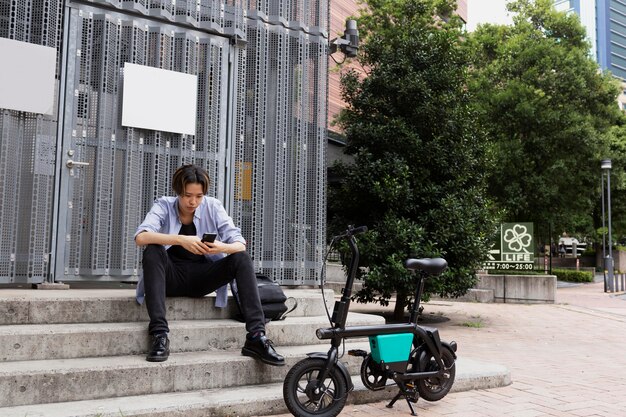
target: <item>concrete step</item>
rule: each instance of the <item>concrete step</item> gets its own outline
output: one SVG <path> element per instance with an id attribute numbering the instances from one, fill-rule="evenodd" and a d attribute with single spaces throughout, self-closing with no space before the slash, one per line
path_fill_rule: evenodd
<path id="1" fill-rule="evenodd" d="M 282 381 L 258 386 L 250 385 L 235 387 L 164 393 L 149 395 L 131 396 L 51 404 L 22 406 L 0 408 L 0 414 L 4 417 L 117 417 L 123 416 L 148 417 L 168 417 L 174 415 L 181 417 L 224 416 L 246 416 L 288 413 L 282 397 Z M 510 372 L 505 367 L 464 358 L 460 358 L 457 362 L 456 379 L 451 392 L 459 392 L 475 389 L 486 389 L 504 386 L 511 384 Z M 392 385 L 381 391 L 370 391 L 364 388 L 358 375 L 352 378 L 356 389 L 348 395 L 348 404 L 367 403 L 391 399 L 397 392 L 397 388 Z M 400 400 L 394 407 L 409 412 L 407 405 Z M 438 403 L 445 407 L 446 398 Z"/>
<path id="2" fill-rule="evenodd" d="M 328 289 L 333 291 L 335 294 L 340 295 L 342 294 L 342 291 L 345 286 L 345 282 L 329 281 L 327 281 L 324 285 L 325 291 Z M 362 289 L 362 285 L 363 287 L 362 281 L 356 281 L 353 285 L 353 294 Z"/>
<path id="3" fill-rule="evenodd" d="M 144 355 L 120 356 L 101 358 L 84 358 L 34 361 L 17 361 L 0 363 L 0 407 L 108 398 L 115 397 L 233 387 L 264 384 L 283 381 L 288 369 L 310 352 L 317 351 L 327 351 L 329 345 L 277 347 L 277 351 L 285 356 L 286 366 L 279 367 L 270 366 L 240 354 L 240 349 L 174 353 L 166 362 L 158 363 L 147 362 Z M 345 355 L 342 361 L 346 362 L 352 374 L 358 373 L 360 368 L 360 358 Z M 348 343 L 346 349 L 352 348 L 369 349 L 368 342 Z"/>
<path id="4" fill-rule="evenodd" d="M 432 296 L 431 299 L 435 300 L 460 301 L 467 302 L 490 303 L 495 303 L 495 293 L 493 289 L 481 289 L 473 288 L 468 290 L 466 294 L 457 298 L 443 298 L 436 296 Z"/>
<path id="5" fill-rule="evenodd" d="M 151 363 L 144 361 L 149 342 L 146 330 L 148 318 L 144 307 L 136 304 L 133 289 L 94 289 L 60 291 L 4 290 L 0 293 L 0 378 L 0 416 L 118 416 L 176 416 L 237 415 L 245 416 L 286 412 L 282 397 L 282 382 L 289 369 L 311 351 L 327 352 L 328 344 L 316 339 L 315 329 L 328 326 L 322 293 L 317 289 L 292 289 L 283 287 L 287 295 L 297 298 L 299 306 L 286 320 L 268 324 L 268 336 L 274 341 L 278 351 L 286 357 L 286 367 L 272 367 L 239 354 L 245 335 L 244 324 L 229 319 L 238 311 L 233 301 L 226 310 L 214 308 L 214 296 L 199 298 L 169 298 L 167 303 L 172 353 L 168 362 Z M 461 357 L 454 390 L 488 388 L 510 384 L 510 375 L 505 368 L 492 371 L 489 364 L 467 367 L 473 362 Z M 395 389 L 374 392 L 366 391 L 356 377 L 357 390 L 350 394 L 350 401 L 369 402 L 394 396 Z M 349 324 L 384 324 L 381 317 L 350 313 Z M 354 376 L 360 372 L 361 358 L 345 355 L 342 359 Z M 347 343 L 345 349 L 370 349 L 366 340 Z M 326 304 L 332 309 L 334 293 L 326 288 Z"/>
<path id="6" fill-rule="evenodd" d="M 135 302 L 135 291 L 131 289 L 101 289 L 95 290 L 83 289 L 59 291 L 45 291 L 14 289 L 5 289 L 0 294 L 0 325 L 11 324 L 93 323 L 148 321 L 146 307 Z M 168 320 L 202 320 L 232 318 L 239 311 L 231 296 L 227 308 L 215 308 L 215 293 L 201 298 L 190 298 L 184 297 L 170 298 L 166 300 Z M 320 289 L 285 289 L 286 296 L 296 298 L 299 307 L 289 315 L 290 317 L 303 316 L 320 316 L 325 314 L 324 301 Z M 331 312 L 334 302 L 334 293 L 326 289 L 325 294 Z"/>
<path id="7" fill-rule="evenodd" d="M 457 299 L 460 301 L 466 301 L 484 303 L 491 303 L 495 302 L 495 293 L 493 289 L 482 289 L 472 288 L 474 289 L 469 289 L 466 295 Z"/>
<path id="8" fill-rule="evenodd" d="M 147 333 L 147 322 L 127 322 L 123 323 L 87 323 L 10 325 L 0 326 L 0 362 L 53 359 L 63 359 L 142 354 L 148 351 L 150 340 Z M 222 319 L 220 320 L 188 320 L 170 321 L 170 334 L 171 348 L 173 352 L 202 351 L 208 349 L 240 349 L 245 341 L 245 324 L 234 320 Z M 288 317 L 284 320 L 270 322 L 267 327 L 268 336 L 275 342 L 276 346 L 288 346 L 327 343 L 316 338 L 315 331 L 321 327 L 329 327 L 327 316 Z M 379 316 L 356 313 L 348 313 L 348 325 L 384 325 L 384 319 Z"/>
<path id="9" fill-rule="evenodd" d="M 326 282 L 341 282 L 345 283 L 347 276 L 347 271 L 343 267 L 341 263 L 337 262 L 326 262 Z"/>

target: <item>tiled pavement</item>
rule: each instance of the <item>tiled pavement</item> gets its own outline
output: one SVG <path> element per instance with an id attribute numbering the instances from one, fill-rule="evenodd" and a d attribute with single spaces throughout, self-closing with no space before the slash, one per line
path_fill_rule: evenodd
<path id="1" fill-rule="evenodd" d="M 603 283 L 597 283 L 557 289 L 557 304 L 549 305 L 489 304 L 437 301 L 426 303 L 425 314 L 441 315 L 450 319 L 437 325 L 444 340 L 456 340 L 459 345 L 458 355 L 504 365 L 511 370 L 512 385 L 501 388 L 454 393 L 435 403 L 419 400 L 415 408 L 419 417 L 439 417 L 510 416 L 523 417 L 546 416 L 585 416 L 626 417 L 626 296 L 603 293 Z M 410 416 L 406 402 L 399 400 L 392 410 L 385 408 L 386 402 L 361 405 L 347 405 L 341 413 L 342 417 L 399 415 Z M 380 306 L 353 306 L 360 311 L 380 310 Z"/>

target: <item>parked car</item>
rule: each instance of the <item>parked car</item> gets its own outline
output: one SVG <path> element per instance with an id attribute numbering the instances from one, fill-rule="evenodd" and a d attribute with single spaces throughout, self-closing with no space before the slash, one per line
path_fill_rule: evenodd
<path id="1" fill-rule="evenodd" d="M 585 250 L 588 244 L 584 242 L 580 242 L 577 238 L 573 237 L 561 237 L 559 240 L 559 246 L 564 245 L 566 250 L 566 254 L 572 255 L 575 247 L 576 249 L 576 256 L 580 256 Z"/>

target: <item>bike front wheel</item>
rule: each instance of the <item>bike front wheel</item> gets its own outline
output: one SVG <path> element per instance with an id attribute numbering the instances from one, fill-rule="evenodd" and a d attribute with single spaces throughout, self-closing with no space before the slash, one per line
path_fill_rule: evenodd
<path id="1" fill-rule="evenodd" d="M 325 378 L 320 381 L 320 375 L 326 364 L 326 360 L 319 358 L 308 358 L 296 363 L 286 375 L 283 386 L 283 394 L 284 400 L 290 412 L 297 417 L 336 417 L 344 407 L 347 396 L 347 383 L 343 375 L 335 365 L 329 370 Z"/>
<path id="2" fill-rule="evenodd" d="M 421 397 L 428 401 L 437 401 L 445 397 L 451 389 L 455 379 L 455 372 L 456 368 L 454 355 L 450 349 L 446 347 L 442 347 L 442 360 L 444 367 L 443 374 L 439 377 L 433 377 L 425 379 L 421 379 L 417 381 L 417 388 Z M 426 372 L 433 371 L 438 371 L 439 368 L 433 356 L 427 361 L 426 369 L 421 370 Z"/>

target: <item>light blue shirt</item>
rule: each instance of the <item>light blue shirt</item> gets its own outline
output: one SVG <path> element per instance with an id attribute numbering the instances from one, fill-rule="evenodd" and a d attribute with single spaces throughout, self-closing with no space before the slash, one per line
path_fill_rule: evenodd
<path id="1" fill-rule="evenodd" d="M 239 228 L 234 225 L 232 218 L 228 215 L 221 202 L 215 198 L 204 196 L 202 202 L 195 211 L 193 220 L 196 230 L 197 236 L 201 237 L 204 233 L 213 233 L 217 235 L 216 240 L 226 243 L 240 242 L 246 244 Z M 142 223 L 137 229 L 134 237 L 145 231 L 178 235 L 182 224 L 179 217 L 178 206 L 178 197 L 162 197 L 157 199 Z M 216 290 L 216 307 L 225 307 L 227 303 L 227 286 L 225 285 Z M 145 297 L 145 291 L 142 272 L 139 277 L 136 293 L 137 303 L 142 304 Z M 218 260 L 226 256 L 226 254 L 218 254 L 214 255 L 204 255 L 209 259 Z M 165 245 L 166 250 L 172 245 Z"/>

